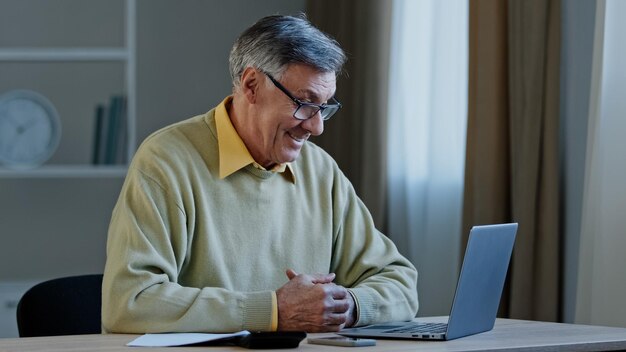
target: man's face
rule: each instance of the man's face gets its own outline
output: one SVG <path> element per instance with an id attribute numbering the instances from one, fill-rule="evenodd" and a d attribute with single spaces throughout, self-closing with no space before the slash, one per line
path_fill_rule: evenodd
<path id="1" fill-rule="evenodd" d="M 319 113 L 307 120 L 299 120 L 293 117 L 294 112 L 297 106 L 287 95 L 276 87 L 267 76 L 261 74 L 258 78 L 262 81 L 259 85 L 257 113 L 249 118 L 248 123 L 255 125 L 254 129 L 259 132 L 248 147 L 257 151 L 262 160 L 257 160 L 261 165 L 266 166 L 294 161 L 298 156 L 303 145 L 311 135 L 316 136 L 323 132 L 323 121 Z M 302 101 L 319 104 L 326 103 L 334 94 L 336 86 L 336 80 L 334 72 L 320 72 L 309 66 L 300 64 L 291 64 L 278 81 L 295 97 Z"/>

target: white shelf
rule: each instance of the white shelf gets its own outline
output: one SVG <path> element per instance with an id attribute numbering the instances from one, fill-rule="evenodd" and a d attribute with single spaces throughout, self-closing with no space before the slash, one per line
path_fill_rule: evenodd
<path id="1" fill-rule="evenodd" d="M 0 167 L 0 178 L 87 178 L 124 178 L 127 172 L 127 165 L 45 165 L 40 167 L 32 169 L 11 169 Z"/>
<path id="2" fill-rule="evenodd" d="M 129 57 L 129 52 L 124 48 L 9 48 L 4 49 L 0 49 L 0 61 L 126 61 Z"/>

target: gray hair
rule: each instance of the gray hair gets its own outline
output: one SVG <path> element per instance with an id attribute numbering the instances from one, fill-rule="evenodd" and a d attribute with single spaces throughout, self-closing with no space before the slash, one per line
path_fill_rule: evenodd
<path id="1" fill-rule="evenodd" d="M 233 86 L 237 88 L 243 72 L 247 67 L 254 67 L 279 79 L 289 64 L 298 63 L 308 65 L 322 72 L 334 72 L 337 76 L 341 71 L 347 57 L 336 40 L 313 26 L 303 14 L 297 17 L 276 15 L 264 17 L 243 32 L 236 40 L 230 52 L 229 65 Z"/>

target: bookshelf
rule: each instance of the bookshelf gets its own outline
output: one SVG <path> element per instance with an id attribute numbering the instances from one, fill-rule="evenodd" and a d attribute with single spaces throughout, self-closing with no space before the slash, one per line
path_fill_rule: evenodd
<path id="1" fill-rule="evenodd" d="M 126 98 L 126 163 L 132 159 L 136 146 L 136 6 L 136 0 L 121 0 L 123 31 L 123 45 L 89 46 L 90 40 L 83 40 L 83 44 L 70 46 L 64 45 L 49 45 L 40 42 L 35 45 L 16 43 L 9 45 L 0 45 L 0 65 L 9 65 L 14 70 L 34 71 L 33 67 L 39 69 L 47 65 L 57 65 L 60 69 L 50 71 L 75 72 L 67 68 L 69 64 L 79 68 L 84 72 L 89 70 L 88 65 L 99 68 L 105 79 L 109 71 L 123 70 L 121 91 L 109 93 L 112 94 L 123 93 Z M 93 165 L 90 158 L 81 157 L 53 157 L 40 167 L 30 169 L 16 170 L 0 165 L 0 178 L 124 178 L 127 168 L 127 164 L 105 165 Z M 91 155 L 93 141 L 80 135 L 93 136 L 94 113 L 88 115 L 78 116 L 64 116 L 61 139 L 70 145 L 65 150 L 86 150 L 80 155 Z M 71 80 L 80 74 L 69 73 L 66 77 Z M 79 81 L 75 86 L 82 87 L 87 85 Z M 14 88 L 23 88 L 18 81 Z M 90 25 L 86 19 L 82 25 Z M 73 132 L 66 135 L 65 130 Z M 97 78 L 91 80 L 98 82 Z"/>

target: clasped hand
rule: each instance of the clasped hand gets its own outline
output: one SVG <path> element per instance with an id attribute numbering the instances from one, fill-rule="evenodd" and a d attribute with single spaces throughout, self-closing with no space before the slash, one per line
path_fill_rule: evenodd
<path id="1" fill-rule="evenodd" d="M 335 273 L 325 274 L 299 274 L 290 269 L 285 272 L 290 281 L 276 291 L 278 306 L 278 331 L 297 330 L 311 332 L 335 332 L 352 325 L 355 319 L 354 314 L 355 303 L 351 295 L 346 288 L 332 282 L 335 277 Z"/>

